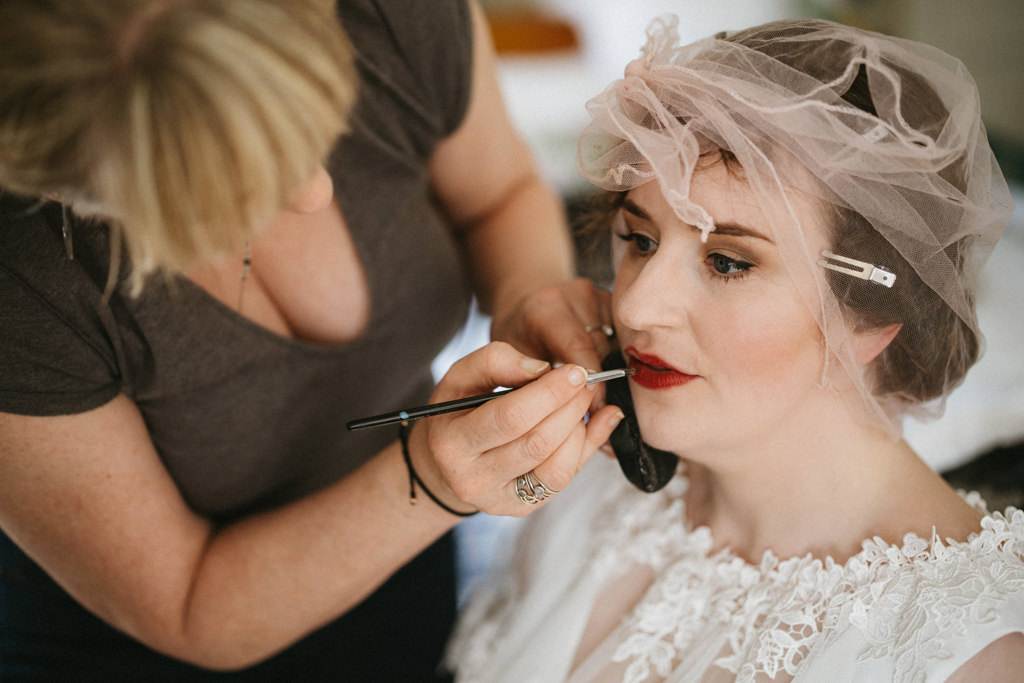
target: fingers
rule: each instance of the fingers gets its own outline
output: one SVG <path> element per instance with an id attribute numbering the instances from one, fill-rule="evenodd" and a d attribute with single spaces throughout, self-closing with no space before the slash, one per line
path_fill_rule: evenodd
<path id="1" fill-rule="evenodd" d="M 548 482 L 557 488 L 566 485 L 576 471 L 579 459 L 578 453 L 582 449 L 585 430 L 583 419 L 590 402 L 590 390 L 582 390 L 566 402 L 548 413 L 540 420 L 521 432 L 520 436 L 485 451 L 482 457 L 501 462 L 510 479 L 539 465 L 557 453 L 574 449 L 578 455 L 570 461 L 560 457 L 555 464 L 561 470 L 556 481 Z"/>
<path id="2" fill-rule="evenodd" d="M 588 280 L 581 278 L 559 286 L 540 289 L 526 297 L 512 312 L 496 315 L 492 329 L 492 337 L 502 339 L 531 354 L 561 362 L 574 363 L 589 369 L 598 369 L 602 358 L 611 350 L 611 341 L 601 330 L 611 325 L 610 293 L 596 287 Z"/>
<path id="3" fill-rule="evenodd" d="M 587 372 L 579 366 L 569 365 L 545 372 L 548 365 L 525 356 L 506 344 L 493 343 L 454 364 L 435 392 L 433 400 L 445 400 L 484 392 L 496 385 L 521 386 L 515 391 L 472 410 L 423 420 L 416 441 L 424 445 L 423 474 L 432 483 L 443 479 L 443 486 L 463 502 L 479 507 L 514 477 L 548 456 L 566 440 L 567 436 L 582 420 L 592 395 L 586 386 Z M 500 458 L 483 458 L 485 454 L 504 447 Z"/>
<path id="4" fill-rule="evenodd" d="M 588 280 L 579 279 L 568 284 L 559 293 L 561 297 L 543 312 L 543 323 L 547 332 L 545 341 L 554 357 L 565 362 L 576 363 L 592 370 L 599 370 L 601 359 L 611 351 L 610 335 L 605 334 L 605 330 L 611 330 L 610 293 L 598 289 Z"/>
<path id="5" fill-rule="evenodd" d="M 624 417 L 623 411 L 616 405 L 606 406 L 592 414 L 587 424 L 586 438 L 581 459 L 578 464 L 577 471 L 582 468 L 594 453 L 600 451 L 604 453 L 604 448 L 608 445 L 608 441 L 612 433 Z"/>
<path id="6" fill-rule="evenodd" d="M 476 508 L 492 514 L 522 516 L 544 505 L 555 492 L 565 488 L 580 469 L 607 440 L 623 414 L 617 406 L 593 407 L 597 387 L 586 387 L 586 370 L 575 363 L 553 369 L 545 362 L 530 357 L 501 342 L 493 342 L 454 364 L 436 389 L 432 402 L 449 400 L 487 392 L 498 386 L 519 387 L 514 391 L 472 410 L 421 420 L 417 438 L 431 488 L 436 484 L 446 500 L 458 509 Z M 587 337 L 586 327 L 573 312 L 575 332 Z M 593 342 L 589 342 L 596 358 L 590 367 L 600 367 Z M 530 494 L 536 488 L 546 495 Z M 589 407 L 591 419 L 583 421 Z"/>
<path id="7" fill-rule="evenodd" d="M 489 513 L 515 516 L 523 516 L 544 505 L 552 498 L 567 487 L 575 476 L 597 451 L 600 445 L 606 441 L 623 416 L 621 411 L 614 407 L 608 407 L 593 416 L 587 424 L 578 423 L 569 436 L 552 454 L 533 467 L 514 478 L 510 485 L 510 494 L 500 492 L 495 502 L 486 504 Z M 538 491 L 536 484 L 542 486 Z"/>
<path id="8" fill-rule="evenodd" d="M 607 406 L 591 416 L 588 422 L 561 423 L 561 419 L 572 415 L 553 415 L 525 437 L 540 446 L 535 450 L 523 448 L 507 459 L 518 464 L 518 471 L 532 471 L 543 475 L 542 480 L 558 491 L 568 486 L 572 479 L 608 438 L 623 416 L 621 410 L 614 406 Z M 564 434 L 563 440 L 551 449 L 551 444 Z M 501 457 L 500 450 L 486 456 Z"/>
<path id="9" fill-rule="evenodd" d="M 590 281 L 581 279 L 571 283 L 569 302 L 577 318 L 580 322 L 589 342 L 596 346 L 598 355 L 602 358 L 611 350 L 611 340 L 614 336 L 614 329 L 612 325 L 611 302 L 610 292 L 596 287 Z"/>
<path id="10" fill-rule="evenodd" d="M 452 426 L 459 430 L 468 450 L 484 452 L 521 439 L 544 423 L 561 425 L 566 431 L 574 421 L 582 420 L 591 399 L 591 393 L 586 386 L 587 372 L 577 365 L 566 365 L 545 373 L 534 381 L 523 385 L 514 392 L 490 402 L 473 411 L 454 417 Z M 541 452 L 546 444 L 537 444 L 536 451 Z"/>
<path id="11" fill-rule="evenodd" d="M 432 397 L 431 402 L 445 401 L 491 391 L 499 386 L 516 387 L 536 379 L 551 367 L 548 362 L 525 355 L 508 344 L 501 342 L 491 342 L 456 362 L 440 381 Z"/>
<path id="12" fill-rule="evenodd" d="M 507 483 L 488 490 L 475 499 L 473 504 L 491 514 L 514 516 L 525 516 L 544 504 L 556 493 L 567 487 L 578 472 L 608 438 L 623 415 L 617 407 L 609 406 L 595 413 L 585 425 L 581 417 L 587 406 L 586 396 L 581 394 L 564 407 L 556 411 L 519 439 L 485 453 L 480 458 L 480 464 L 495 470 L 500 484 L 503 475 Z M 530 472 L 544 487 L 538 495 L 526 474 Z"/>

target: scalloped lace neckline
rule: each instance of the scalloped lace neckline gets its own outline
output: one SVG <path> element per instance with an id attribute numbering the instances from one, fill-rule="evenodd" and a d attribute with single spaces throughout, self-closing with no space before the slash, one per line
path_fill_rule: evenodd
<path id="1" fill-rule="evenodd" d="M 984 515 L 980 530 L 964 541 L 927 539 L 908 532 L 899 546 L 876 537 L 863 540 L 861 550 L 842 563 L 807 555 L 781 559 L 768 549 L 757 564 L 750 563 L 726 549 L 715 551 L 711 530 L 704 525 L 689 529 L 678 521 L 685 518 L 683 498 L 687 483 L 682 474 L 656 496 L 611 496 L 595 527 L 605 532 L 597 534 L 593 570 L 606 589 L 636 564 L 651 566 L 657 577 L 611 638 L 618 641 L 611 661 L 626 666 L 625 682 L 636 683 L 655 673 L 660 681 L 672 671 L 717 668 L 732 672 L 738 681 L 754 681 L 760 674 L 783 680 L 796 675 L 800 664 L 821 641 L 829 642 L 844 623 L 859 626 L 871 643 L 870 656 L 891 657 L 909 671 L 942 654 L 944 639 L 935 635 L 923 641 L 911 627 L 894 639 L 894 624 L 912 613 L 917 620 L 945 623 L 948 633 L 971 621 L 978 600 L 987 605 L 1007 590 L 1006 585 L 980 587 L 980 595 L 962 605 L 941 603 L 944 596 L 957 595 L 958 584 L 982 565 L 998 563 L 1011 543 L 1024 544 L 1024 512 L 1011 508 L 1006 513 L 989 513 L 979 494 L 961 494 L 967 503 Z M 901 579 L 911 575 L 923 577 L 934 586 L 934 602 L 914 605 L 912 593 L 900 589 Z M 1018 572 L 1009 583 L 1014 591 L 1024 589 L 1024 573 Z"/>
<path id="2" fill-rule="evenodd" d="M 670 535 L 656 545 L 662 545 L 675 536 L 676 551 L 684 550 L 690 556 L 702 556 L 719 564 L 746 567 L 763 575 L 771 571 L 789 575 L 791 565 L 819 566 L 822 571 L 847 570 L 852 566 L 885 563 L 900 565 L 931 560 L 959 549 L 975 552 L 992 549 L 994 537 L 1001 537 L 1010 531 L 1011 521 L 1001 512 L 990 512 L 983 498 L 976 492 L 960 492 L 961 498 L 974 510 L 983 516 L 979 529 L 964 540 L 942 539 L 935 532 L 928 540 L 913 532 L 905 533 L 900 544 L 891 543 L 877 536 L 861 540 L 861 549 L 842 562 L 836 562 L 832 556 L 818 557 L 810 553 L 781 558 L 770 549 L 765 550 L 758 562 L 747 561 L 727 547 L 713 552 L 715 541 L 712 530 L 706 525 L 678 524 L 678 520 L 687 518 L 684 498 L 689 480 L 681 473 L 658 494 L 644 494 L 637 505 L 637 496 L 622 496 L 622 490 L 608 497 L 610 504 L 602 508 L 610 521 L 607 525 L 598 523 L 598 528 L 630 534 L 638 540 L 660 535 L 663 530 Z M 633 488 L 622 486 L 633 495 Z M 660 523 L 651 524 L 652 517 Z M 678 533 L 671 532 L 678 525 Z M 645 528 L 638 528 L 646 521 Z"/>

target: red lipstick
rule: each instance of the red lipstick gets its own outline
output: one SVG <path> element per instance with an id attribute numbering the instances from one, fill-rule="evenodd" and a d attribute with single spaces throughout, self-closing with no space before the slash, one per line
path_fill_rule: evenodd
<path id="1" fill-rule="evenodd" d="M 672 388 L 686 384 L 697 376 L 683 373 L 671 367 L 663 360 L 656 356 L 641 353 L 632 347 L 628 347 L 625 352 L 629 360 L 627 365 L 635 372 L 630 379 L 644 388 L 656 390 Z"/>

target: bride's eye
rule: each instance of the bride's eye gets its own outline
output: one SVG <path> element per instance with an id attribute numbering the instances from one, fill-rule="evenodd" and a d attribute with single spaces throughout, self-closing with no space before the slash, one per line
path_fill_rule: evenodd
<path id="1" fill-rule="evenodd" d="M 751 263 L 731 258 L 719 253 L 712 253 L 704 260 L 712 269 L 715 275 L 721 276 L 727 279 L 733 279 L 744 275 L 754 266 Z"/>
<path id="2" fill-rule="evenodd" d="M 616 237 L 624 242 L 632 243 L 634 248 L 639 252 L 643 254 L 651 253 L 657 249 L 657 242 L 651 238 L 638 232 L 629 232 L 627 233 L 616 233 Z"/>

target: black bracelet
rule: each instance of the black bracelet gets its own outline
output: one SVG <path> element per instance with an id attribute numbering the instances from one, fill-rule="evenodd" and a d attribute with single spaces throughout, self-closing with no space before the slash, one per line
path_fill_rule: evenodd
<path id="1" fill-rule="evenodd" d="M 452 514 L 461 517 L 468 517 L 478 514 L 479 511 L 467 512 L 461 512 L 450 507 L 443 502 L 429 490 L 420 478 L 413 467 L 409 453 L 408 444 L 409 429 L 407 423 L 403 422 L 399 428 L 399 433 L 403 458 L 408 472 L 409 478 L 410 504 L 414 506 L 417 502 L 416 493 L 416 483 L 439 507 Z"/>

